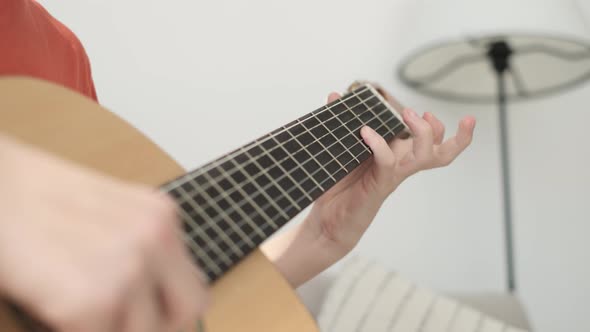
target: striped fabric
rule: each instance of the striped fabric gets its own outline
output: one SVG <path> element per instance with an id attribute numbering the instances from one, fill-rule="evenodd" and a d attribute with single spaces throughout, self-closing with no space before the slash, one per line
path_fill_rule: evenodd
<path id="1" fill-rule="evenodd" d="M 438 295 L 431 291 L 417 286 L 408 280 L 369 261 L 357 258 L 348 262 L 328 293 L 318 317 L 321 332 L 526 332 L 523 330 L 511 327 L 493 318 L 487 316 L 467 306 L 464 306 L 449 298 Z"/>

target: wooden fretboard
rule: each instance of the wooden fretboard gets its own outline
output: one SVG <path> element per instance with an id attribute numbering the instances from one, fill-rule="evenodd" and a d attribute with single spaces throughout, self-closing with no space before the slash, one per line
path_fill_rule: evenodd
<path id="1" fill-rule="evenodd" d="M 407 129 L 397 113 L 371 85 L 363 85 L 339 99 L 165 185 L 161 188 L 172 195 L 179 205 L 184 227 L 184 236 L 191 253 L 212 282 L 217 279 L 266 239 L 369 157 L 372 153 L 360 138 L 360 130 L 365 124 L 374 129 L 388 141 Z"/>

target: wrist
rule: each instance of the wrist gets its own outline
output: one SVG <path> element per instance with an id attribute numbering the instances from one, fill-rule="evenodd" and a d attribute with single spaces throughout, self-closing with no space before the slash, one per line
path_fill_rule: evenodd
<path id="1" fill-rule="evenodd" d="M 338 235 L 336 230 L 327 228 L 326 223 L 322 221 L 320 216 L 312 211 L 306 218 L 301 225 L 300 234 L 301 241 L 304 245 L 314 249 L 318 257 L 310 257 L 310 259 L 320 259 L 324 261 L 330 262 L 330 265 L 341 259 L 353 249 L 356 243 L 353 241 L 345 241 L 342 237 Z"/>
<path id="2" fill-rule="evenodd" d="M 298 287 L 318 274 L 330 266 L 343 256 L 337 255 L 333 249 L 331 242 L 304 227 L 304 224 L 299 224 L 264 243 L 261 248 L 267 257 L 274 263 L 277 268 L 294 288 Z"/>

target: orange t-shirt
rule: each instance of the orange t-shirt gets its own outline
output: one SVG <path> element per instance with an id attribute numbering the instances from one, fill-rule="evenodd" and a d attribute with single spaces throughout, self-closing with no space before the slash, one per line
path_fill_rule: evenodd
<path id="1" fill-rule="evenodd" d="M 0 75 L 15 75 L 35 77 L 56 83 L 72 89 L 93 99 L 97 100 L 88 57 L 81 43 L 73 33 L 60 22 L 52 16 L 39 4 L 33 0 L 0 0 Z"/>

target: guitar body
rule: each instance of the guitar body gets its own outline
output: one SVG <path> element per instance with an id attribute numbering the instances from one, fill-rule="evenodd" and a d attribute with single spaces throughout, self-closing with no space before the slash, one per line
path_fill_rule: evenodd
<path id="1" fill-rule="evenodd" d="M 137 130 L 115 115 L 88 99 L 62 87 L 32 79 L 18 78 L 0 78 L 0 133 L 7 134 L 60 157 L 127 181 L 142 183 L 157 187 L 185 173 L 179 165 L 157 146 Z M 301 303 L 291 287 L 260 251 L 256 250 L 215 283 L 212 288 L 212 305 L 205 318 L 205 331 L 211 332 L 318 331 L 315 322 L 307 310 Z M 6 307 L 0 305 L 0 331 L 24 332 Z"/>

